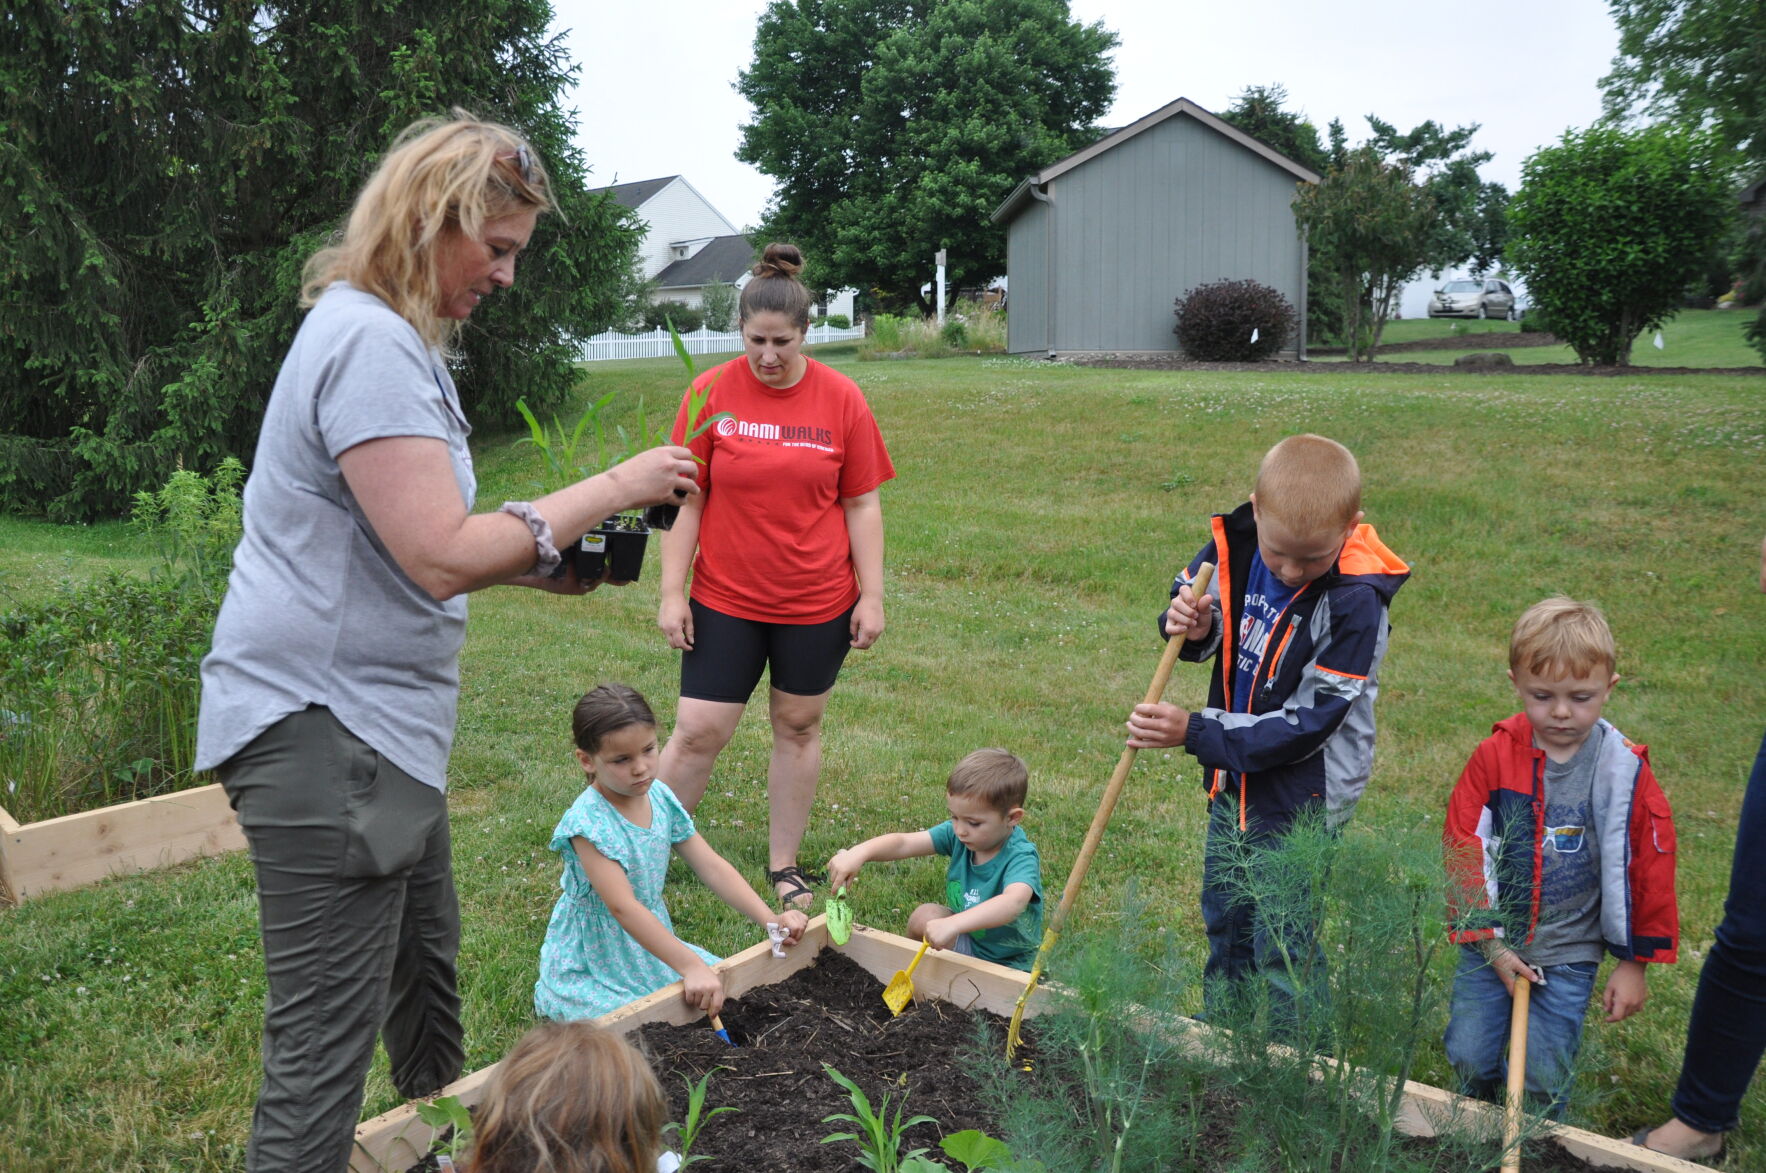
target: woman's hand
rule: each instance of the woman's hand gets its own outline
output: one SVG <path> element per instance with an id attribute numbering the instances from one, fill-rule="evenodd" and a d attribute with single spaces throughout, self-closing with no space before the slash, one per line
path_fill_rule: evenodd
<path id="1" fill-rule="evenodd" d="M 690 606 L 686 598 L 679 593 L 664 591 L 659 609 L 657 621 L 659 628 L 666 637 L 670 647 L 678 650 L 689 651 L 693 649 L 694 627 Z"/>
<path id="2" fill-rule="evenodd" d="M 618 486 L 627 501 L 627 507 L 672 502 L 700 492 L 696 483 L 697 467 L 688 449 L 679 446 L 667 445 L 644 451 L 617 465 L 604 474 Z"/>
<path id="3" fill-rule="evenodd" d="M 601 576 L 587 581 L 579 579 L 573 565 L 562 577 L 533 574 L 517 576 L 508 580 L 507 585 L 527 587 L 557 594 L 579 596 L 593 591 L 608 581 L 608 572 L 605 565 Z"/>
<path id="4" fill-rule="evenodd" d="M 851 647 L 862 650 L 872 646 L 883 632 L 885 624 L 882 600 L 861 595 L 854 607 L 850 621 Z"/>
<path id="5" fill-rule="evenodd" d="M 708 966 L 701 964 L 683 975 L 683 998 L 687 1005 L 702 1010 L 709 1016 L 720 1015 L 725 996 L 723 984 L 720 976 Z"/>

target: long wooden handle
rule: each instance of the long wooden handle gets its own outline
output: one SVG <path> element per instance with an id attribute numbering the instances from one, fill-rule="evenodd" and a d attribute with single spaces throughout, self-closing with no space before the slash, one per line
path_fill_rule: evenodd
<path id="1" fill-rule="evenodd" d="M 1136 756 L 1136 747 L 1128 746 L 1124 750 L 1108 783 L 1085 839 L 1068 878 L 1059 903 L 1046 931 L 1051 938 L 1058 933 L 1078 893 L 1107 826 Z M 1179 633 L 1169 638 L 1143 703 L 1154 704 L 1160 702 L 1186 637 Z M 1213 564 L 1204 562 L 1190 585 L 1193 594 L 1206 605 L 1205 596 L 1215 569 Z"/>
<path id="2" fill-rule="evenodd" d="M 1501 1173 L 1518 1173 L 1520 1166 L 1519 1138 L 1523 1121 L 1523 1101 L 1525 1085 L 1530 991 L 1532 982 L 1518 975 L 1515 979 L 1511 1017 L 1508 1060 L 1507 1093 L 1504 1116 L 1504 1156 Z"/>

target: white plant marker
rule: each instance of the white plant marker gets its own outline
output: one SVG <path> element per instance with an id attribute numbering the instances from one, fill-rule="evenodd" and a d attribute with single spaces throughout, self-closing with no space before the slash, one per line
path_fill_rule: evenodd
<path id="1" fill-rule="evenodd" d="M 1664 341 L 1662 333 L 1659 329 L 1655 333 L 1653 341 L 1654 347 L 1659 350 L 1664 349 Z"/>
<path id="2" fill-rule="evenodd" d="M 771 955 L 777 958 L 782 958 L 786 956 L 781 943 L 788 937 L 789 932 L 780 925 L 769 921 L 765 926 L 771 946 Z"/>
<path id="3" fill-rule="evenodd" d="M 1250 342 L 1254 344 L 1259 340 L 1259 328 L 1254 327 L 1250 337 Z"/>

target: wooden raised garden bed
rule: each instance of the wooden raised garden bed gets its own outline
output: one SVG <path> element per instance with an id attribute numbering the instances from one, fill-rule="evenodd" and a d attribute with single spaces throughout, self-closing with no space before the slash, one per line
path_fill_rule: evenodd
<path id="1" fill-rule="evenodd" d="M 198 857 L 244 849 L 246 842 L 221 785 L 211 785 L 22 825 L 0 808 L 0 897 L 14 904 L 50 892 L 84 886 L 112 875 L 155 869 Z"/>
<path id="2" fill-rule="evenodd" d="M 856 925 L 847 946 L 833 946 L 822 917 L 813 919 L 802 942 L 782 959 L 773 957 L 765 941 L 729 958 L 718 967 L 726 976 L 727 991 L 733 999 L 752 989 L 780 981 L 811 965 L 823 948 L 839 952 L 859 964 L 882 984 L 911 961 L 919 943 L 884 931 Z M 1024 987 L 1026 973 L 951 953 L 927 953 L 913 977 L 917 1000 L 935 999 L 966 1010 L 982 1010 L 1009 1018 Z M 357 1129 L 350 1173 L 401 1173 L 428 1154 L 439 1130 L 418 1120 L 414 1102 L 363 1122 Z M 1707 1167 L 1647 1152 L 1623 1142 L 1560 1124 L 1547 1131 L 1564 1149 L 1597 1167 L 1664 1173 L 1687 1173 Z M 1412 1082 L 1407 1083 L 1398 1130 L 1413 1136 L 1436 1136 L 1440 1121 L 1480 1118 L 1495 1132 L 1501 1129 L 1499 1108 L 1466 1101 L 1440 1089 Z M 676 983 L 597 1020 L 604 1026 L 628 1034 L 652 1023 L 683 1025 L 703 1019 L 685 1006 Z M 478 1102 L 495 1064 L 465 1076 L 440 1092 L 470 1106 Z M 1153 1027 L 1194 1035 L 1199 1048 L 1212 1028 L 1186 1018 Z M 1049 1008 L 1047 991 L 1039 988 L 1027 1007 L 1027 1018 Z"/>

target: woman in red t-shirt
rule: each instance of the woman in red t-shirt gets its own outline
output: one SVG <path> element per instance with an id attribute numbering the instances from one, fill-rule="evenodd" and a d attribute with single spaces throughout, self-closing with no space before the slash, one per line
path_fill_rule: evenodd
<path id="1" fill-rule="evenodd" d="M 795 245 L 769 244 L 740 297 L 740 321 L 746 355 L 702 374 L 694 386 L 710 391 L 704 414 L 732 413 L 688 445 L 699 459 L 700 494 L 684 500 L 673 528 L 662 536 L 660 628 L 682 657 L 681 700 L 658 773 L 691 812 L 705 793 L 715 759 L 729 741 L 763 669 L 770 670 L 769 879 L 782 900 L 802 909 L 812 903 L 811 879 L 795 862 L 820 775 L 820 721 L 848 648 L 868 649 L 884 631 L 881 487 L 895 472 L 865 398 L 852 380 L 801 353 L 813 297 L 796 277 L 804 261 Z M 673 435 L 689 431 L 684 399 Z M 685 591 L 691 563 L 691 598 Z"/>

